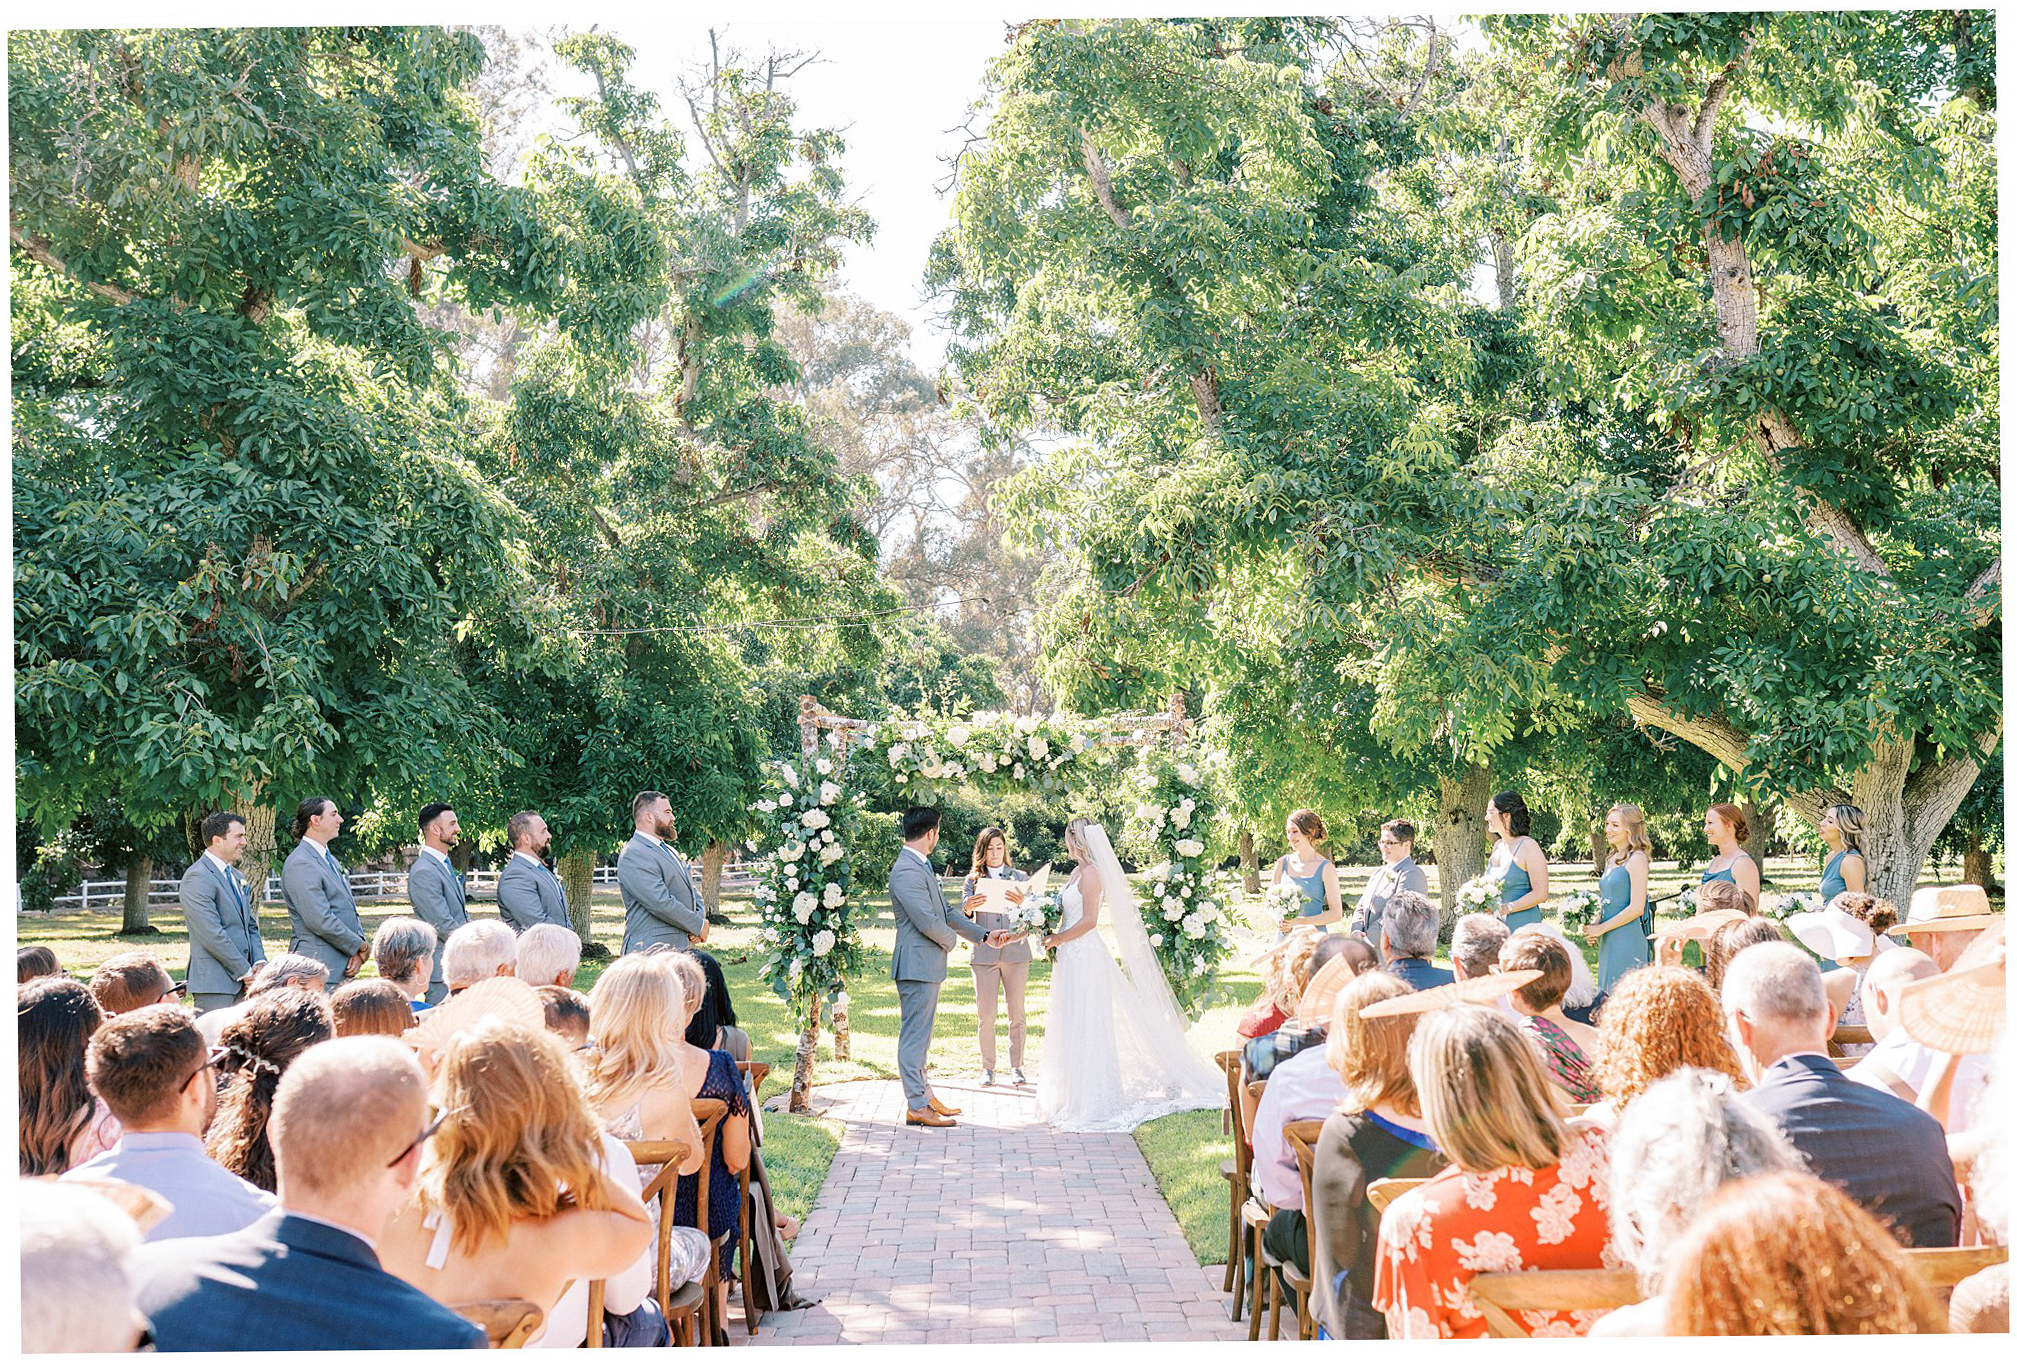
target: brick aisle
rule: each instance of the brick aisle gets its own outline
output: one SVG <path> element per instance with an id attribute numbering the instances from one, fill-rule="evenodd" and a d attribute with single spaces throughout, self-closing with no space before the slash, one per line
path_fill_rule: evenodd
<path id="1" fill-rule="evenodd" d="M 815 1090 L 815 1106 L 846 1125 L 832 1169 L 792 1251 L 797 1290 L 820 1303 L 807 1311 L 764 1316 L 752 1341 L 732 1304 L 730 1333 L 733 1344 L 918 1344 L 1053 1341 L 1245 1340 L 1245 1325 L 1232 1322 L 1219 1283 L 1196 1263 L 1131 1134 L 1061 1134 L 1037 1120 L 1034 1089 L 981 1088 L 971 1079 L 933 1078 L 940 1099 L 965 1110 L 949 1130 L 904 1127 L 901 1086 L 894 1080 L 853 1083 Z"/>

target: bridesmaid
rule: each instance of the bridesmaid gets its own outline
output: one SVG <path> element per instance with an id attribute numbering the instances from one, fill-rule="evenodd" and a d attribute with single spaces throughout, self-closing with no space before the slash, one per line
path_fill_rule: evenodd
<path id="1" fill-rule="evenodd" d="M 1604 828 L 1610 849 L 1598 887 L 1601 902 L 1597 921 L 1585 932 L 1588 940 L 1598 945 L 1598 987 L 1606 995 L 1620 977 L 1649 962 L 1649 942 L 1645 922 L 1651 847 L 1640 806 L 1622 803 L 1609 809 Z"/>
<path id="2" fill-rule="evenodd" d="M 1701 884 L 1720 879 L 1732 883 L 1749 896 L 1750 911 L 1755 911 L 1760 899 L 1761 873 L 1757 863 L 1741 846 L 1749 837 L 1748 825 L 1740 807 L 1730 803 L 1719 803 L 1711 806 L 1705 816 L 1704 833 L 1714 852 L 1701 878 Z"/>
<path id="3" fill-rule="evenodd" d="M 1548 863 L 1539 843 L 1528 836 L 1529 814 L 1523 798 L 1516 792 L 1508 791 L 1497 794 L 1487 803 L 1486 820 L 1488 834 L 1499 840 L 1488 862 L 1487 873 L 1503 873 L 1500 913 L 1509 933 L 1541 920 L 1541 905 L 1547 901 L 1549 892 Z"/>
<path id="4" fill-rule="evenodd" d="M 1319 849 L 1327 837 L 1327 826 L 1314 810 L 1299 808 L 1287 817 L 1284 833 L 1292 851 L 1277 860 L 1270 883 L 1279 885 L 1285 878 L 1298 889 L 1303 901 L 1301 911 L 1294 924 L 1297 928 L 1312 927 L 1327 931 L 1329 924 L 1340 922 L 1344 916 L 1336 867 Z"/>
<path id="5" fill-rule="evenodd" d="M 1864 814 L 1858 806 L 1843 804 L 1829 807 L 1824 813 L 1818 831 L 1831 854 L 1826 862 L 1818 887 L 1824 904 L 1847 891 L 1863 892 L 1867 887 L 1867 863 L 1861 844 L 1864 827 Z"/>

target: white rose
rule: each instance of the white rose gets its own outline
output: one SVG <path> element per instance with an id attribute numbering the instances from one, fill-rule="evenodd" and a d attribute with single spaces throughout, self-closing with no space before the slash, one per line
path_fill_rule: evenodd
<path id="1" fill-rule="evenodd" d="M 980 765 L 983 772 L 992 773 L 998 768 L 997 758 L 991 753 L 983 753 L 980 758 Z"/>
<path id="2" fill-rule="evenodd" d="M 834 769 L 833 763 L 828 758 L 820 757 L 815 760 L 815 770 L 822 776 L 831 775 Z"/>
<path id="3" fill-rule="evenodd" d="M 1033 734 L 1039 725 L 1039 721 L 1035 715 L 1023 715 L 1016 718 L 1015 727 L 1023 734 Z"/>
<path id="4" fill-rule="evenodd" d="M 779 769 L 780 775 L 787 786 L 795 790 L 799 787 L 798 775 L 790 764 L 781 764 Z"/>
<path id="5" fill-rule="evenodd" d="M 1218 906 L 1207 900 L 1200 908 L 1199 911 L 1207 923 L 1217 923 L 1222 917 L 1222 912 Z"/>
<path id="6" fill-rule="evenodd" d="M 1181 807 L 1171 812 L 1170 821 L 1178 830 L 1186 830 L 1191 826 L 1192 814 L 1190 810 Z"/>
<path id="7" fill-rule="evenodd" d="M 1195 912 L 1184 916 L 1181 925 L 1186 936 L 1196 939 L 1203 937 L 1205 924 L 1201 916 Z"/>
<path id="8" fill-rule="evenodd" d="M 826 828 L 831 822 L 830 816 L 815 807 L 806 811 L 800 818 L 800 824 L 809 829 L 819 829 Z"/>
<path id="9" fill-rule="evenodd" d="M 820 804 L 829 806 L 835 804 L 839 799 L 842 793 L 841 787 L 830 781 L 822 782 L 819 799 Z"/>
<path id="10" fill-rule="evenodd" d="M 1188 764 L 1179 764 L 1176 769 L 1179 778 L 1187 784 L 1194 785 L 1199 784 L 1199 776 L 1195 768 Z"/>
<path id="11" fill-rule="evenodd" d="M 794 801 L 794 796 L 789 792 L 784 792 L 779 795 L 778 805 L 782 808 L 787 808 L 793 805 Z"/>
<path id="12" fill-rule="evenodd" d="M 779 808 L 778 801 L 766 799 L 758 802 L 756 808 L 766 813 L 773 813 Z"/>
<path id="13" fill-rule="evenodd" d="M 944 767 L 935 760 L 927 760 L 920 765 L 920 775 L 927 779 L 935 780 L 941 778 L 944 774 Z"/>
<path id="14" fill-rule="evenodd" d="M 801 891 L 794 896 L 792 907 L 794 914 L 803 915 L 798 919 L 802 924 L 811 913 L 818 905 L 818 898 L 809 891 Z"/>
<path id="15" fill-rule="evenodd" d="M 1033 735 L 1028 741 L 1028 748 L 1031 758 L 1041 759 L 1048 755 L 1050 750 L 1047 741 L 1040 735 Z"/>
<path id="16" fill-rule="evenodd" d="M 1196 809 L 1196 801 L 1187 795 L 1180 803 L 1180 807 L 1187 811 Z"/>
<path id="17" fill-rule="evenodd" d="M 829 882 L 825 885 L 821 902 L 828 908 L 838 908 L 844 900 L 844 893 L 839 885 L 833 882 Z"/>
<path id="18" fill-rule="evenodd" d="M 894 779 L 896 784 L 906 784 L 908 779 L 907 775 L 901 774 L 897 774 Z"/>
<path id="19" fill-rule="evenodd" d="M 799 885 L 799 878 L 795 871 L 787 873 L 786 880 L 787 888 L 794 891 L 798 889 Z"/>
<path id="20" fill-rule="evenodd" d="M 904 758 L 908 756 L 911 750 L 910 744 L 904 742 L 898 742 L 889 749 L 887 755 L 889 765 L 894 768 L 900 765 Z"/>
<path id="21" fill-rule="evenodd" d="M 802 976 L 804 967 L 801 960 L 794 958 L 788 966 L 788 977 L 794 983 Z"/>
<path id="22" fill-rule="evenodd" d="M 830 931 L 823 929 L 814 934 L 812 941 L 813 953 L 815 957 L 824 957 L 833 949 L 836 940 L 834 934 Z"/>
<path id="23" fill-rule="evenodd" d="M 1151 939 L 1152 946 L 1161 947 L 1164 943 L 1164 936 L 1160 933 L 1151 935 Z"/>
<path id="24" fill-rule="evenodd" d="M 1162 911 L 1163 918 L 1168 921 L 1175 922 L 1181 919 L 1184 915 L 1182 904 L 1174 904 L 1173 906 L 1165 907 Z"/>
<path id="25" fill-rule="evenodd" d="M 803 854 L 806 849 L 804 844 L 795 840 L 780 847 L 779 855 L 784 862 L 789 863 L 796 862 Z"/>
<path id="26" fill-rule="evenodd" d="M 1020 780 L 1026 778 L 1026 769 L 1022 763 L 1016 763 L 1013 768 L 1013 773 L 1014 778 Z"/>
<path id="27" fill-rule="evenodd" d="M 1175 845 L 1175 851 L 1181 856 L 1188 858 L 1194 858 L 1202 855 L 1205 849 L 1204 844 L 1199 840 L 1192 838 L 1178 841 Z"/>
<path id="28" fill-rule="evenodd" d="M 1202 976 L 1206 970 L 1206 962 L 1201 956 L 1195 960 L 1191 973 L 1193 977 Z"/>
<path id="29" fill-rule="evenodd" d="M 965 725 L 956 725 L 949 729 L 946 735 L 947 741 L 953 746 L 959 748 L 965 748 L 971 736 L 970 729 Z"/>
<path id="30" fill-rule="evenodd" d="M 836 844 L 830 843 L 821 848 L 819 859 L 822 865 L 829 865 L 845 856 L 845 850 Z"/>

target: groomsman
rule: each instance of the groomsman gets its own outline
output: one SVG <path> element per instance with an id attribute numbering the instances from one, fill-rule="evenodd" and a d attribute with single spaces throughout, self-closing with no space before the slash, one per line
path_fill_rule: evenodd
<path id="1" fill-rule="evenodd" d="M 618 856 L 618 882 L 625 909 L 624 954 L 662 943 L 681 950 L 706 939 L 706 920 L 695 898 L 689 866 L 669 844 L 676 835 L 676 821 L 668 798 L 658 791 L 643 791 L 633 801 L 634 836 Z"/>
<path id="2" fill-rule="evenodd" d="M 449 855 L 460 842 L 459 819 L 452 807 L 444 803 L 430 803 L 419 811 L 418 822 L 423 841 L 420 854 L 407 874 L 408 895 L 416 916 L 434 928 L 439 941 L 445 943 L 453 932 L 468 922 L 464 879 L 453 865 Z M 435 1005 L 448 996 L 441 963 L 445 952 L 437 951 L 424 1001 Z"/>
<path id="3" fill-rule="evenodd" d="M 249 885 L 235 867 L 245 851 L 247 836 L 243 817 L 219 810 L 205 816 L 199 830 L 208 847 L 180 880 L 180 899 L 189 938 L 190 951 L 186 979 L 190 1000 L 201 1013 L 240 1002 L 251 979 L 266 960 Z"/>
<path id="4" fill-rule="evenodd" d="M 1427 896 L 1426 874 L 1412 857 L 1416 833 L 1414 824 L 1397 818 L 1382 825 L 1378 836 L 1383 865 L 1374 871 L 1349 923 L 1349 931 L 1355 935 L 1363 935 L 1378 953 L 1386 907 L 1397 893 L 1408 892 Z"/>
<path id="5" fill-rule="evenodd" d="M 344 821 L 332 799 L 313 796 L 300 803 L 292 827 L 301 840 L 283 863 L 282 886 L 291 928 L 290 950 L 323 964 L 329 973 L 328 987 L 355 976 L 369 950 L 346 873 L 327 848 Z"/>
<path id="6" fill-rule="evenodd" d="M 500 872 L 496 893 L 501 918 L 520 934 L 541 922 L 572 930 L 562 886 L 543 859 L 551 844 L 552 834 L 542 815 L 532 811 L 523 811 L 510 817 L 507 830 L 514 852 Z"/>

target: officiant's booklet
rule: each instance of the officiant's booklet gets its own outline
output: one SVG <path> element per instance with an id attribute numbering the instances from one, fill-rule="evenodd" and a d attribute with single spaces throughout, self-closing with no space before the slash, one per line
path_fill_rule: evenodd
<path id="1" fill-rule="evenodd" d="M 984 912 L 1003 913 L 1010 911 L 1014 906 L 1008 896 L 1012 889 L 1025 899 L 1034 899 L 1045 892 L 1051 867 L 1047 862 L 1025 881 L 1006 879 L 984 878 L 977 882 L 976 892 L 986 901 L 978 911 Z"/>

